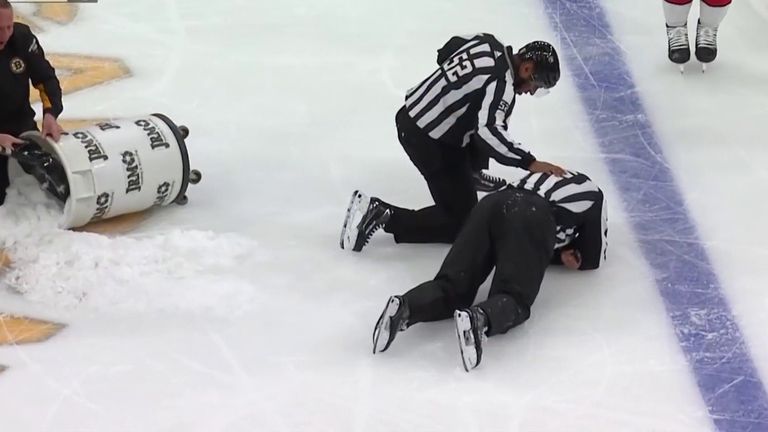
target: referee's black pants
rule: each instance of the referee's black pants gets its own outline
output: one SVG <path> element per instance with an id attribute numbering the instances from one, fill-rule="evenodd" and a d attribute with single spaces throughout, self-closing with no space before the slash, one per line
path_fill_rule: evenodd
<path id="1" fill-rule="evenodd" d="M 432 138 L 419 128 L 403 106 L 397 114 L 396 121 L 399 141 L 412 162 L 425 179 L 435 204 L 418 210 L 413 210 L 395 207 L 389 221 L 384 227 L 384 231 L 393 234 L 397 243 L 452 243 L 455 239 L 472 209 L 477 203 L 477 194 L 474 187 L 472 175 L 475 156 L 469 148 L 462 148 L 443 143 Z"/>
<path id="2" fill-rule="evenodd" d="M 435 278 L 419 285 L 407 292 L 404 296 L 410 312 L 409 325 L 421 322 L 442 320 L 452 317 L 455 310 L 470 307 L 475 299 L 479 288 L 495 266 L 495 272 L 487 299 L 478 304 L 488 318 L 488 336 L 505 332 L 527 320 L 543 279 L 545 271 L 551 261 L 556 240 L 556 226 L 550 205 L 540 196 L 530 191 L 509 188 L 485 196 L 474 209 L 450 250 Z"/>

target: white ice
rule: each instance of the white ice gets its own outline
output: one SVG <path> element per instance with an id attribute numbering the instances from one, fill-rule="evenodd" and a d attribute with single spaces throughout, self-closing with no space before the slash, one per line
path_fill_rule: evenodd
<path id="1" fill-rule="evenodd" d="M 420 324 L 401 334 L 387 353 L 371 356 L 371 330 L 388 297 L 433 277 L 447 250 L 447 245 L 395 245 L 390 236 L 379 233 L 360 255 L 338 249 L 338 236 L 347 200 L 355 187 L 409 208 L 429 204 L 427 187 L 397 142 L 393 118 L 406 90 L 433 70 L 435 51 L 451 35 L 490 31 L 514 47 L 535 39 L 555 40 L 539 0 L 513 1 L 265 1 L 137 0 L 82 6 L 75 22 L 64 27 L 47 22 L 40 40 L 48 52 L 91 54 L 125 59 L 132 77 L 66 96 L 66 117 L 123 117 L 159 111 L 190 127 L 189 147 L 193 166 L 203 171 L 204 181 L 190 188 L 188 206 L 162 209 L 130 236 L 110 237 L 59 231 L 54 226 L 57 209 L 25 178 L 16 178 L 8 204 L 0 209 L 0 244 L 15 252 L 16 265 L 1 281 L 0 310 L 67 323 L 67 328 L 47 343 L 0 348 L 0 364 L 10 367 L 0 375 L 0 431 L 20 431 L 698 431 L 714 429 L 630 227 L 568 72 L 549 97 L 519 99 L 511 122 L 512 131 L 538 156 L 589 173 L 608 194 L 611 230 L 609 260 L 599 271 L 577 274 L 554 268 L 547 275 L 529 323 L 488 342 L 481 367 L 469 374 L 463 371 L 451 322 Z M 660 3 L 614 0 L 604 2 L 661 142 L 761 374 L 768 372 L 768 345 L 762 333 L 768 325 L 766 201 L 768 75 L 768 15 L 760 0 L 735 2 L 720 31 L 721 54 L 705 75 L 691 68 L 683 77 L 668 63 Z M 512 177 L 521 173 L 495 164 L 492 173 Z"/>

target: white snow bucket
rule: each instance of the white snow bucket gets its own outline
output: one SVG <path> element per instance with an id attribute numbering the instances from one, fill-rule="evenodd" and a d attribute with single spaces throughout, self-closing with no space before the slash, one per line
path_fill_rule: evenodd
<path id="1" fill-rule="evenodd" d="M 190 169 L 189 159 L 185 141 L 189 131 L 185 126 L 178 127 L 167 117 L 159 113 L 141 117 L 112 120 L 81 129 L 70 131 L 61 137 L 58 143 L 43 137 L 37 132 L 23 133 L 20 138 L 36 142 L 45 150 L 57 158 L 65 169 L 69 186 L 69 197 L 64 205 L 64 215 L 59 224 L 62 229 L 80 227 L 94 221 L 111 218 L 119 215 L 142 211 L 154 206 L 164 206 L 174 203 L 184 205 L 187 201 L 186 192 L 188 185 L 197 183 L 201 176 L 199 171 Z"/>

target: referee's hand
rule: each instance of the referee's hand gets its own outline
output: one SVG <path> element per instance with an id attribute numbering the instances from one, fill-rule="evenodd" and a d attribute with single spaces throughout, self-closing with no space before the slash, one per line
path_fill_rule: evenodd
<path id="1" fill-rule="evenodd" d="M 581 263 L 581 256 L 578 250 L 574 249 L 561 251 L 561 259 L 564 265 L 568 268 L 574 270 L 579 270 Z"/>
<path id="2" fill-rule="evenodd" d="M 545 173 L 559 177 L 563 177 L 565 175 L 565 171 L 562 167 L 547 162 L 537 161 L 532 162 L 528 169 L 530 172 L 539 173 Z"/>

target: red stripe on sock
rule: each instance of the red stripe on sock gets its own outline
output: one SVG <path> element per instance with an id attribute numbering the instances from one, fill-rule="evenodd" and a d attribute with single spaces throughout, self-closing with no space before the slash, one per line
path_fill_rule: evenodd
<path id="1" fill-rule="evenodd" d="M 723 7 L 727 6 L 731 4 L 732 0 L 702 0 L 705 4 L 711 7 Z"/>

